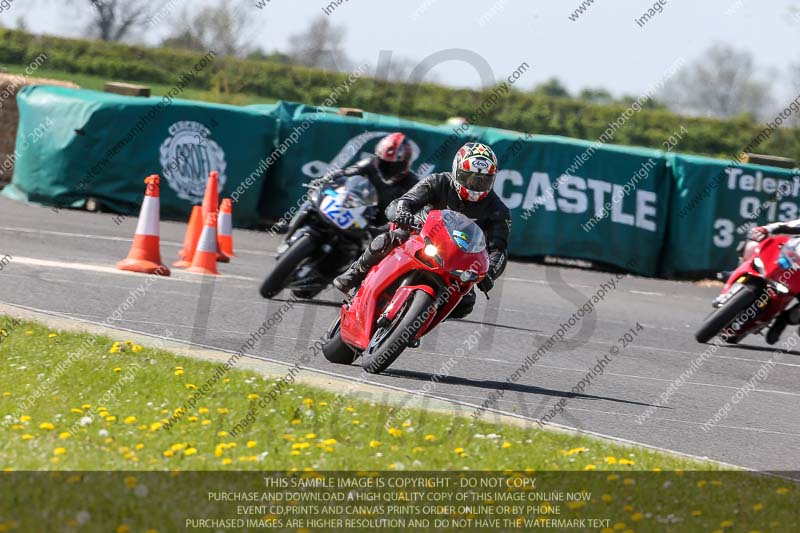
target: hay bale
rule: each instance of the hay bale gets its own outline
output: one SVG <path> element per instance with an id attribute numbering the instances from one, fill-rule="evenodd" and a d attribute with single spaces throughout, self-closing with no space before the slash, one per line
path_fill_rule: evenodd
<path id="1" fill-rule="evenodd" d="M 34 78 L 10 74 L 0 73 L 0 188 L 10 180 L 13 173 L 13 165 L 3 164 L 11 159 L 15 147 L 19 116 L 16 95 L 23 87 L 30 85 L 48 85 L 77 88 L 76 84 L 69 82 L 39 78 Z"/>

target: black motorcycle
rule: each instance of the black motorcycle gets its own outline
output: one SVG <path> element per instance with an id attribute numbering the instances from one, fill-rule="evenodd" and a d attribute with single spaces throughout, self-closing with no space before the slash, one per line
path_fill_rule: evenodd
<path id="1" fill-rule="evenodd" d="M 272 298 L 284 289 L 289 289 L 298 298 L 312 298 L 322 291 L 360 255 L 371 236 L 371 221 L 377 212 L 378 198 L 376 189 L 368 179 L 362 176 L 351 176 L 343 182 L 310 186 L 309 199 L 292 219 L 283 242 L 279 247 L 275 266 L 261 285 L 260 292 L 264 298 Z"/>

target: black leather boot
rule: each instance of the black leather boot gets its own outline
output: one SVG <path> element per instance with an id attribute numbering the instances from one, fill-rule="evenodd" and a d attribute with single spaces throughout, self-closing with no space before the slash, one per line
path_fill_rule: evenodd
<path id="1" fill-rule="evenodd" d="M 369 269 L 361 258 L 359 258 L 343 273 L 334 279 L 332 283 L 334 287 L 340 291 L 346 296 L 348 296 L 352 289 L 360 285 L 366 276 Z"/>

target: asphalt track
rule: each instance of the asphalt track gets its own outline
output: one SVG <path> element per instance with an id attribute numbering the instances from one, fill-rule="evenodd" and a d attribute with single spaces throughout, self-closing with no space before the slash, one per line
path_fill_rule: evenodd
<path id="1" fill-rule="evenodd" d="M 613 280 L 617 285 L 570 329 L 563 338 L 512 383 L 493 408 L 533 420 L 543 417 L 563 398 L 564 410 L 552 423 L 762 471 L 800 472 L 800 348 L 776 355 L 760 338 L 747 339 L 742 346 L 721 346 L 658 406 L 660 396 L 709 348 L 694 341 L 692 332 L 707 314 L 718 289 L 695 284 L 626 276 L 617 282 L 613 274 L 512 261 L 490 302 L 481 297 L 474 313 L 465 321 L 447 322 L 418 348 L 404 353 L 385 375 L 368 377 L 366 382 L 423 393 L 455 402 L 452 409 L 470 413 L 517 371 L 525 358 L 540 348 L 585 302 Z M 217 279 L 173 271 L 173 277 L 155 279 L 113 270 L 114 262 L 126 256 L 137 221 L 132 217 L 117 224 L 110 215 L 27 206 L 0 197 L 0 256 L 12 256 L 0 273 L 0 302 L 102 323 L 134 292 L 140 294 L 114 325 L 121 328 L 236 351 L 264 321 L 275 314 L 283 302 L 267 302 L 258 295 L 257 287 L 272 263 L 279 238 L 254 231 L 235 231 L 235 261 L 219 267 L 223 275 Z M 317 301 L 297 304 L 287 312 L 284 320 L 260 338 L 249 355 L 293 364 L 325 332 L 342 301 L 334 291 L 326 291 Z M 169 263 L 174 260 L 183 238 L 184 224 L 161 222 L 162 254 Z M 360 366 L 334 366 L 320 357 L 310 359 L 306 369 L 363 379 Z M 580 394 L 571 392 L 592 367 L 615 346 L 619 347 L 601 375 L 593 378 Z M 707 432 L 702 426 L 730 401 L 731 411 Z M 617 340 L 638 323 L 643 328 L 625 349 Z M 485 324 L 477 347 L 466 340 Z M 435 382 L 429 380 L 444 367 L 450 374 Z M 770 358 L 775 361 L 761 375 L 757 373 Z M 649 407 L 653 414 L 644 421 L 641 417 Z M 754 389 L 739 393 L 748 381 Z M 491 421 L 493 412 L 481 415 Z"/>

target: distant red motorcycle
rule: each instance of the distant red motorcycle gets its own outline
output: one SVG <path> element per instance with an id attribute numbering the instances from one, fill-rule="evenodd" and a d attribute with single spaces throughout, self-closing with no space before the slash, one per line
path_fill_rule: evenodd
<path id="1" fill-rule="evenodd" d="M 756 245 L 752 253 L 745 252 L 745 259 L 728 279 L 720 295 L 712 302 L 715 309 L 706 319 L 695 335 L 697 342 L 705 343 L 715 336 L 724 333 L 723 338 L 726 342 L 735 344 L 749 334 L 757 333 L 770 324 L 794 299 L 800 292 L 800 237 L 791 237 L 779 235 L 764 240 Z M 777 342 L 780 332 L 772 335 L 767 334 L 767 341 L 770 345 Z"/>
<path id="2" fill-rule="evenodd" d="M 408 346 L 418 345 L 420 339 L 446 318 L 473 286 L 485 277 L 488 271 L 489 263 L 484 234 L 474 221 L 460 213 L 448 210 L 432 210 L 424 220 L 418 216 L 419 225 L 413 232 L 410 238 L 370 271 L 353 300 L 343 305 L 340 316 L 330 328 L 328 338 L 322 349 L 327 360 L 341 364 L 349 364 L 362 354 L 362 366 L 368 373 L 379 373 L 388 368 Z"/>

